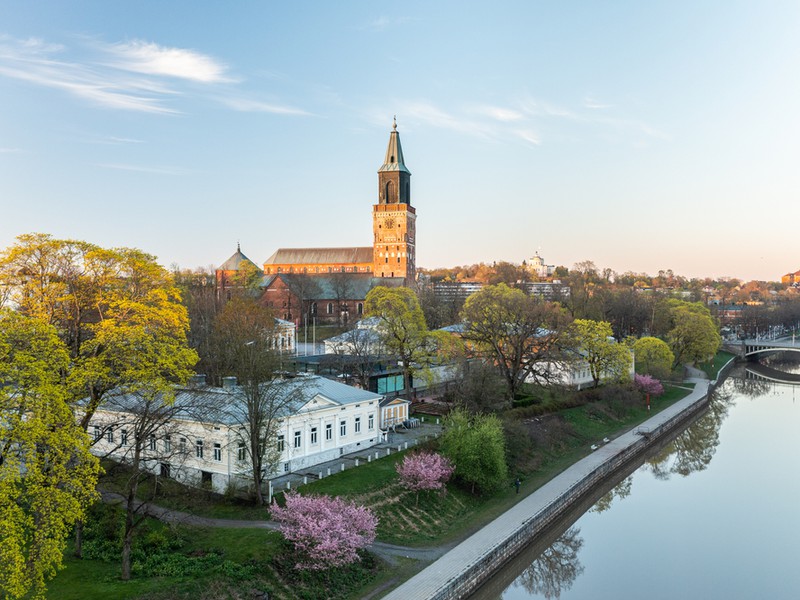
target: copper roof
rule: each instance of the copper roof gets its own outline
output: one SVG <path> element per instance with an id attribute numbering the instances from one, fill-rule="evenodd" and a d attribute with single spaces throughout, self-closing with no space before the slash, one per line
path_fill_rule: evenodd
<path id="1" fill-rule="evenodd" d="M 390 138 L 385 157 L 384 164 L 379 168 L 378 172 L 398 171 L 404 171 L 410 175 L 410 172 L 405 165 L 402 149 L 397 128 L 396 119 L 393 124 L 393 129 L 390 134 Z"/>
<path id="2" fill-rule="evenodd" d="M 239 245 L 237 243 L 237 251 L 228 259 L 224 263 L 218 267 L 218 270 L 225 271 L 238 271 L 244 263 L 248 263 L 257 269 L 260 268 L 241 252 Z"/>
<path id="3" fill-rule="evenodd" d="M 351 247 L 349 248 L 280 248 L 265 261 L 264 265 L 286 265 L 328 264 L 332 265 L 373 263 L 373 247 Z"/>

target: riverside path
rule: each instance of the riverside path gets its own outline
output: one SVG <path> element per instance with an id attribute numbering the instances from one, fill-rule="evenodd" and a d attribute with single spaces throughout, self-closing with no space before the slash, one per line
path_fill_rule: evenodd
<path id="1" fill-rule="evenodd" d="M 466 597 L 473 591 L 509 558 L 531 541 L 531 528 L 538 529 L 535 520 L 548 520 L 554 509 L 567 502 L 564 498 L 573 490 L 579 489 L 607 466 L 614 464 L 635 449 L 642 446 L 651 432 L 658 432 L 697 410 L 709 394 L 709 381 L 693 377 L 686 383 L 694 383 L 694 389 L 688 396 L 652 417 L 638 427 L 603 445 L 590 455 L 579 461 L 435 561 L 419 573 L 384 596 L 384 600 L 433 599 L 453 599 Z"/>

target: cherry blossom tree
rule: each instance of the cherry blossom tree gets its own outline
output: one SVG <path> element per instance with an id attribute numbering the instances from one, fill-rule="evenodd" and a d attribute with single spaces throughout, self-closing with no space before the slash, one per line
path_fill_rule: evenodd
<path id="1" fill-rule="evenodd" d="M 634 380 L 634 384 L 642 393 L 649 394 L 653 396 L 658 396 L 664 393 L 664 389 L 661 382 L 650 375 L 642 375 L 636 374 Z"/>
<path id="2" fill-rule="evenodd" d="M 320 570 L 349 564 L 359 560 L 357 551 L 366 547 L 374 541 L 376 535 L 377 519 L 370 509 L 342 499 L 315 495 L 302 496 L 296 493 L 289 493 L 285 496 L 286 502 L 285 507 L 273 506 L 271 510 L 272 516 L 280 525 L 280 531 L 293 546 L 298 553 L 298 561 L 295 566 L 299 569 Z"/>
<path id="3" fill-rule="evenodd" d="M 427 452 L 420 452 L 406 455 L 403 460 L 396 468 L 402 485 L 412 491 L 416 492 L 416 504 L 418 504 L 419 492 L 426 490 L 436 490 L 445 489 L 445 484 L 454 471 L 454 467 L 450 461 L 439 454 Z"/>

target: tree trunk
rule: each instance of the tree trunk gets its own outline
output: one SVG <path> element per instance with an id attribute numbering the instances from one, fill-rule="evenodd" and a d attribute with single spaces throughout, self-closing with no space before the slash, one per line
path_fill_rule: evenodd
<path id="1" fill-rule="evenodd" d="M 128 494 L 128 502 L 126 510 L 125 529 L 122 552 L 122 573 L 121 577 L 123 581 L 129 580 L 131 576 L 131 552 L 134 527 L 134 521 L 133 517 L 134 505 L 132 494 Z"/>
<path id="2" fill-rule="evenodd" d="M 74 555 L 75 557 L 79 558 L 83 558 L 82 553 L 82 542 L 83 520 L 76 521 L 75 528 Z"/>

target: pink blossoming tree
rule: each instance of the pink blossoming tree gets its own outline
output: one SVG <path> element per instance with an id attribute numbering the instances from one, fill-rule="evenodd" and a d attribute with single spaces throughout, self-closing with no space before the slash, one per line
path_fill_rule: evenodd
<path id="1" fill-rule="evenodd" d="M 661 382 L 650 375 L 642 375 L 636 374 L 634 380 L 634 384 L 642 393 L 654 396 L 658 396 L 664 393 L 664 389 Z"/>
<path id="2" fill-rule="evenodd" d="M 454 471 L 454 466 L 448 459 L 439 454 L 427 452 L 420 452 L 406 455 L 403 460 L 396 468 L 402 485 L 412 491 L 416 492 L 416 501 L 418 505 L 419 492 L 426 490 L 445 490 L 445 484 Z"/>
<path id="3" fill-rule="evenodd" d="M 293 546 L 298 553 L 298 561 L 295 566 L 299 569 L 320 570 L 349 564 L 359 560 L 357 551 L 371 544 L 376 536 L 377 519 L 370 509 L 341 499 L 315 495 L 303 496 L 296 493 L 288 493 L 285 508 L 276 505 L 271 508 L 272 516 L 280 525 L 280 531 Z"/>

